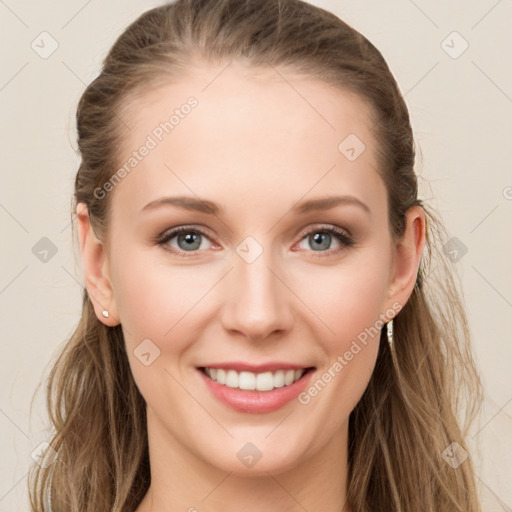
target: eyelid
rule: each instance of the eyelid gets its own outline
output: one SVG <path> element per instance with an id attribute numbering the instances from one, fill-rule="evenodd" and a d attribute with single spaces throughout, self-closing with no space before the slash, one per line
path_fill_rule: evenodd
<path id="1" fill-rule="evenodd" d="M 302 240 L 305 236 L 309 235 L 312 231 L 316 231 L 320 232 L 325 230 L 326 232 L 333 231 L 346 237 L 352 239 L 353 237 L 349 230 L 344 228 L 339 227 L 333 224 L 323 223 L 316 223 L 310 225 L 299 232 L 300 240 Z"/>

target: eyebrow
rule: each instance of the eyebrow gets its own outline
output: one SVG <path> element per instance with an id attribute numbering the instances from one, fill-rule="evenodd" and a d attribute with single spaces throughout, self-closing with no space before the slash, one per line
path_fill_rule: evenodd
<path id="1" fill-rule="evenodd" d="M 142 208 L 141 212 L 151 211 L 164 206 L 174 206 L 189 210 L 212 215 L 222 215 L 224 211 L 222 207 L 211 201 L 187 196 L 176 196 L 174 197 L 167 196 L 156 199 L 147 204 Z M 295 205 L 291 208 L 291 212 L 295 214 L 304 214 L 313 211 L 319 211 L 328 210 L 340 205 L 355 205 L 361 207 L 366 213 L 371 214 L 371 210 L 366 204 L 356 197 L 347 195 L 341 196 L 332 196 L 304 201 Z"/>

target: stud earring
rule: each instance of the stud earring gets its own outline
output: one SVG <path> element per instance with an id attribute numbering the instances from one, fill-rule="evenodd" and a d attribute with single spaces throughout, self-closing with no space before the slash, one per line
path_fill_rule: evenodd
<path id="1" fill-rule="evenodd" d="M 108 309 L 107 311 L 106 309 L 102 311 L 102 313 L 103 317 L 108 318 L 109 316 L 109 314 Z"/>

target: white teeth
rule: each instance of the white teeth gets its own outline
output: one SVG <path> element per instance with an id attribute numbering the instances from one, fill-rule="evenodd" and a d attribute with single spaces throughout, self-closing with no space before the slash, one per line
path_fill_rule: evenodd
<path id="1" fill-rule="evenodd" d="M 217 369 L 217 373 L 216 378 L 217 382 L 224 385 L 226 384 L 226 374 L 225 370 L 221 369 Z"/>
<path id="2" fill-rule="evenodd" d="M 274 377 L 274 386 L 277 387 L 281 387 L 285 385 L 284 371 L 282 370 L 278 370 L 280 371 L 275 372 Z"/>
<path id="3" fill-rule="evenodd" d="M 292 383 L 294 379 L 295 375 L 295 371 L 293 370 L 287 370 L 284 376 L 284 381 L 285 385 L 288 385 Z"/>
<path id="4" fill-rule="evenodd" d="M 238 379 L 238 374 L 236 371 L 232 370 L 228 370 L 226 373 L 225 385 L 233 388 L 238 387 L 239 377 Z"/>
<path id="5" fill-rule="evenodd" d="M 238 388 L 244 390 L 268 391 L 291 384 L 299 379 L 305 373 L 306 369 L 288 370 L 279 370 L 275 372 L 265 372 L 257 374 L 252 372 L 244 371 L 239 373 L 231 369 L 229 370 L 204 368 L 205 373 L 212 379 L 223 385 L 233 388 Z"/>
<path id="6" fill-rule="evenodd" d="M 239 373 L 238 380 L 238 388 L 245 390 L 256 390 L 257 378 L 254 373 L 244 371 Z M 235 385 L 231 387 L 236 387 Z"/>
<path id="7" fill-rule="evenodd" d="M 265 372 L 263 373 L 257 374 L 256 379 L 256 389 L 259 391 L 271 391 L 274 387 L 274 380 L 272 372 Z"/>

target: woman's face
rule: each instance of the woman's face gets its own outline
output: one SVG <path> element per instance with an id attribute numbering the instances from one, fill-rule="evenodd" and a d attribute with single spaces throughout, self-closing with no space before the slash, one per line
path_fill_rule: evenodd
<path id="1" fill-rule="evenodd" d="M 405 303 L 414 283 L 419 257 L 402 261 L 390 236 L 385 185 L 377 172 L 376 149 L 365 104 L 357 97 L 314 80 L 281 75 L 271 69 L 256 76 L 252 70 L 233 63 L 226 68 L 203 67 L 177 82 L 154 89 L 130 104 L 121 117 L 129 127 L 121 148 L 121 165 L 127 164 L 117 180 L 97 194 L 110 194 L 112 212 L 103 278 L 105 285 L 96 291 L 112 315 L 107 319 L 97 316 L 108 325 L 122 324 L 130 366 L 139 389 L 147 403 L 149 436 L 188 460 L 192 458 L 235 473 L 277 473 L 305 462 L 346 439 L 349 415 L 364 392 L 375 365 L 381 327 Z M 200 368 L 216 368 L 213 374 L 222 382 L 223 372 L 228 383 L 213 382 Z M 292 369 L 310 369 L 291 387 L 282 384 L 300 373 Z M 186 227 L 184 233 L 169 233 L 177 227 Z M 342 197 L 324 205 L 324 199 Z"/>

